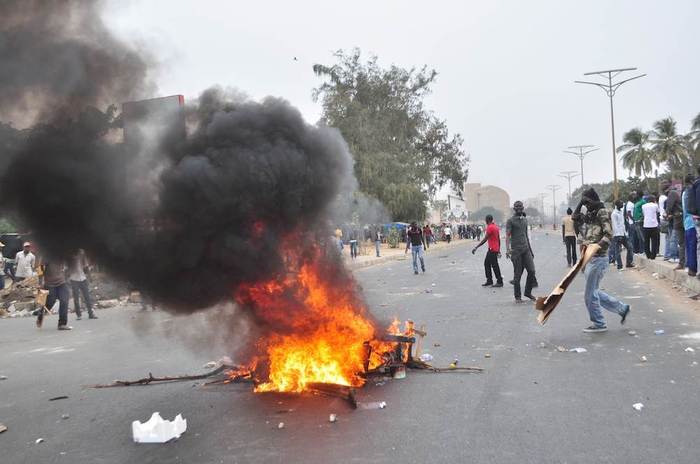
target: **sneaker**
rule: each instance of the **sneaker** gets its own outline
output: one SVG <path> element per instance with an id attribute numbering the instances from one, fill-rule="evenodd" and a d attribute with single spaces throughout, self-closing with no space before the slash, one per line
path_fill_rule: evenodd
<path id="1" fill-rule="evenodd" d="M 690 277 L 694 277 L 696 276 L 696 272 L 688 271 L 688 276 Z"/>
<path id="2" fill-rule="evenodd" d="M 536 301 L 536 297 L 535 297 L 531 294 L 525 294 L 524 296 L 532 301 Z"/>
<path id="3" fill-rule="evenodd" d="M 636 266 L 633 264 L 629 264 L 631 265 L 627 265 L 624 267 L 629 268 L 633 268 Z"/>
<path id="4" fill-rule="evenodd" d="M 624 325 L 627 317 L 629 314 L 631 309 L 630 305 L 627 304 L 625 310 L 621 316 L 621 322 L 620 320 L 621 325 Z"/>
<path id="5" fill-rule="evenodd" d="M 72 326 L 70 326 L 63 324 L 65 325 L 60 325 L 58 326 L 58 330 L 71 330 L 73 329 Z"/>
<path id="6" fill-rule="evenodd" d="M 685 267 L 679 264 L 673 269 L 676 270 L 684 270 L 685 268 Z"/>
<path id="7" fill-rule="evenodd" d="M 503 287 L 503 282 L 497 282 L 497 283 L 493 285 L 493 287 L 498 288 Z"/>
<path id="8" fill-rule="evenodd" d="M 414 275 L 418 275 L 420 273 L 418 271 L 414 271 Z"/>
<path id="9" fill-rule="evenodd" d="M 99 318 L 95 315 L 93 314 L 89 316 L 89 319 L 97 319 Z"/>
<path id="10" fill-rule="evenodd" d="M 517 303 L 521 303 L 523 302 L 522 298 L 518 297 L 515 297 L 515 302 Z"/>
<path id="11" fill-rule="evenodd" d="M 583 329 L 584 334 L 585 333 L 600 333 L 605 332 L 608 330 L 606 326 L 600 327 L 593 325 Z"/>
<path id="12" fill-rule="evenodd" d="M 78 316 L 77 315 L 76 320 L 82 320 L 82 316 Z"/>
<path id="13" fill-rule="evenodd" d="M 480 286 L 484 287 L 488 287 L 493 286 L 493 282 L 490 282 L 488 281 L 486 282 Z"/>

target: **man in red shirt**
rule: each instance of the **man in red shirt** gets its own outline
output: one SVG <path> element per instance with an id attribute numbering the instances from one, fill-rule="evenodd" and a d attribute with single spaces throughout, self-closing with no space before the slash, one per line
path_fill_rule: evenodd
<path id="1" fill-rule="evenodd" d="M 488 250 L 484 262 L 486 278 L 486 282 L 481 286 L 486 287 L 503 287 L 503 282 L 498 261 L 500 257 L 500 232 L 499 228 L 493 221 L 492 215 L 487 215 L 485 219 L 487 224 L 483 240 L 472 250 L 472 254 L 475 254 L 477 249 L 488 241 Z M 496 284 L 493 283 L 492 269 L 496 279 Z"/>

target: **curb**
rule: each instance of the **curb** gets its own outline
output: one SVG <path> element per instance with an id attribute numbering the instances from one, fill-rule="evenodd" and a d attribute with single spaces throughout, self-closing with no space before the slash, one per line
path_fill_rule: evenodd
<path id="1" fill-rule="evenodd" d="M 346 261 L 346 266 L 351 270 L 364 268 L 392 261 L 406 260 L 408 256 L 403 253 L 398 253 L 390 255 L 372 258 L 361 262 Z M 449 244 L 442 244 L 436 247 L 434 245 L 424 252 L 428 254 L 433 252 L 437 252 L 454 248 L 460 245 L 465 245 L 470 243 L 470 239 L 465 239 L 461 240 L 456 240 Z M 471 241 L 477 243 L 476 241 Z"/>
<path id="2" fill-rule="evenodd" d="M 635 265 L 641 270 L 647 272 L 652 275 L 656 274 L 660 278 L 664 278 L 678 285 L 688 289 L 696 293 L 700 293 L 700 279 L 688 275 L 687 270 L 675 270 L 676 264 L 666 262 L 661 259 L 650 260 L 643 256 L 635 255 Z"/>

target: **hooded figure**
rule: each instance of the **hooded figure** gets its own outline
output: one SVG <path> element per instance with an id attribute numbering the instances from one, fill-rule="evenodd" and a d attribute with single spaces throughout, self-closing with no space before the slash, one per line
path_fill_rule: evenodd
<path id="1" fill-rule="evenodd" d="M 602 313 L 602 308 L 615 313 L 621 317 L 621 324 L 624 324 L 630 310 L 630 306 L 622 302 L 600 290 L 600 284 L 605 273 L 609 267 L 607 253 L 613 237 L 610 215 L 603 205 L 594 189 L 590 188 L 583 193 L 582 198 L 574 214 L 575 220 L 583 221 L 586 225 L 584 245 L 599 245 L 599 249 L 586 265 L 584 272 L 586 279 L 584 298 L 592 325 L 582 330 L 588 333 L 607 332 L 607 325 Z M 583 206 L 587 207 L 585 215 L 580 212 Z"/>

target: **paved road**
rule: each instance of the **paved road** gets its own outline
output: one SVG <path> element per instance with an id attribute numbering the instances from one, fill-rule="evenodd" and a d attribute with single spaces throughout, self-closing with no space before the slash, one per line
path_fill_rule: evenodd
<path id="1" fill-rule="evenodd" d="M 609 333 L 592 335 L 580 332 L 589 323 L 582 302 L 582 280 L 577 280 L 546 327 L 537 326 L 533 306 L 513 304 L 511 288 L 481 289 L 483 251 L 475 258 L 465 245 L 429 256 L 427 275 L 413 276 L 406 260 L 355 271 L 377 316 L 388 319 L 394 316 L 427 324 L 429 335 L 426 345 L 438 364 L 447 364 L 456 356 L 462 364 L 476 364 L 487 368 L 483 375 L 409 373 L 408 378 L 362 389 L 362 401 L 386 400 L 386 410 L 352 411 L 340 400 L 252 394 L 242 385 L 202 389 L 190 383 L 102 390 L 82 389 L 82 385 L 123 378 L 196 371 L 242 340 L 235 338 L 210 341 L 201 316 L 187 319 L 127 309 L 101 311 L 99 321 L 75 321 L 76 331 L 35 330 L 30 319 L 0 320 L 0 374 L 9 378 L 0 382 L 0 420 L 10 428 L 0 435 L 1 462 L 6 463 L 293 463 L 393 463 L 464 462 L 487 463 L 698 463 L 700 402 L 698 378 L 700 355 L 700 313 L 667 285 L 638 272 L 608 273 L 604 287 L 632 303 L 633 313 L 625 330 L 611 317 Z M 131 442 L 130 424 L 133 419 L 146 420 L 154 410 L 169 418 L 180 412 L 188 419 L 189 430 L 178 442 L 162 445 L 136 445 Z M 538 233 L 533 240 L 542 292 L 557 282 L 565 270 L 562 245 L 553 234 Z M 582 354 L 556 351 L 556 346 L 587 348 Z M 337 412 L 340 421 L 331 425 L 327 414 Z M 646 405 L 640 413 L 631 406 L 638 401 Z M 50 402 L 49 397 L 68 395 L 68 399 Z M 501 260 L 509 277 L 508 261 Z M 665 335 L 653 335 L 661 327 Z M 690 345 L 696 353 L 683 351 Z"/>

